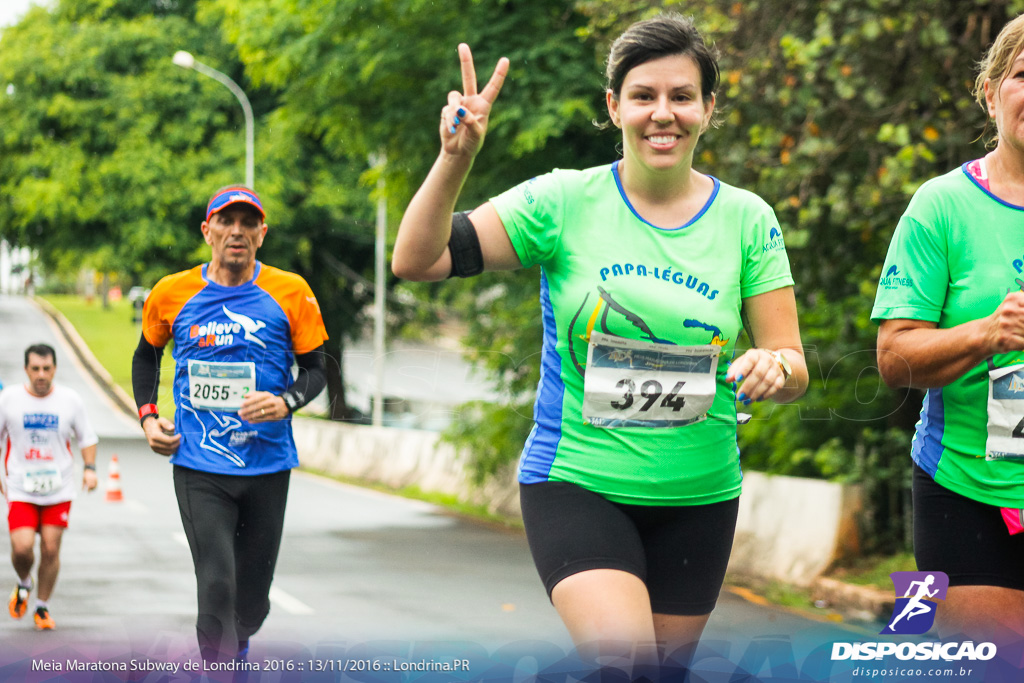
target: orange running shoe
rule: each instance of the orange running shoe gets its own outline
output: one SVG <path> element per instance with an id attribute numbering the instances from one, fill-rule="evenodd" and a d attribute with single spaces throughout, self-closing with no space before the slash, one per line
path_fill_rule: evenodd
<path id="1" fill-rule="evenodd" d="M 31 587 L 27 588 L 17 584 L 12 592 L 9 601 L 9 612 L 12 618 L 19 619 L 23 617 L 27 610 L 28 599 L 31 591 Z"/>
<path id="2" fill-rule="evenodd" d="M 37 630 L 51 630 L 55 629 L 55 623 L 49 613 L 48 609 L 44 607 L 38 607 L 34 615 L 35 626 Z"/>

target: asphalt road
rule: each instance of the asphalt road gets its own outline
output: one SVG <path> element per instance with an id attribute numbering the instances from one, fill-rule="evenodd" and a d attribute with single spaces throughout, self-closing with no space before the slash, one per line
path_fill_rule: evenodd
<path id="1" fill-rule="evenodd" d="M 536 575 L 523 535 L 454 517 L 441 508 L 296 472 L 292 479 L 283 543 L 272 595 L 272 613 L 252 644 L 252 659 L 264 664 L 259 680 L 350 680 L 337 671 L 312 674 L 310 668 L 340 667 L 344 661 L 367 661 L 371 671 L 351 674 L 354 680 L 422 680 L 406 673 L 397 678 L 372 670 L 372 665 L 396 656 L 413 662 L 466 654 L 478 670 L 495 670 L 494 680 L 510 680 L 553 664 L 572 646 Z M 62 570 L 50 608 L 58 626 L 53 633 L 35 633 L 30 621 L 0 617 L 0 680 L 55 680 L 52 673 L 31 670 L 45 661 L 123 662 L 135 658 L 159 663 L 197 660 L 193 626 L 196 607 L 192 566 L 174 499 L 169 464 L 147 449 L 134 420 L 118 412 L 79 367 L 48 320 L 26 299 L 0 296 L 0 377 L 6 383 L 22 381 L 22 348 L 33 341 L 48 341 L 59 350 L 58 380 L 80 392 L 101 437 L 99 461 L 100 490 L 76 498 L 62 552 Z M 813 659 L 834 640 L 864 640 L 869 631 L 809 619 L 770 605 L 759 605 L 725 591 L 705 635 L 700 664 L 715 670 L 771 671 Z M 105 501 L 110 459 L 118 455 L 124 501 Z M 97 678 L 70 676 L 58 680 L 188 680 L 145 671 Z M 6 534 L 0 534 L 0 557 L 10 552 Z M 0 576 L 13 586 L 14 572 L 0 568 Z"/>

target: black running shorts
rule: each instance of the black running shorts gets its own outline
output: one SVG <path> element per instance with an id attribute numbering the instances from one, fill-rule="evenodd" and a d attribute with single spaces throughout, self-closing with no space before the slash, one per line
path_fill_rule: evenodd
<path id="1" fill-rule="evenodd" d="M 1024 533 L 1010 536 L 999 507 L 985 504 L 954 492 L 935 482 L 929 474 L 915 464 L 913 478 L 914 551 L 919 571 L 942 571 L 949 576 L 949 585 L 982 585 L 1024 590 Z"/>
<path id="2" fill-rule="evenodd" d="M 561 482 L 520 485 L 521 504 L 526 532 L 534 561 L 549 596 L 557 583 L 570 575 L 593 569 L 618 569 L 635 575 L 646 583 L 654 613 L 676 615 L 708 615 L 715 606 L 724 577 L 732 545 L 738 509 L 738 498 L 713 504 L 690 506 L 653 506 L 618 504 L 577 485 Z"/>

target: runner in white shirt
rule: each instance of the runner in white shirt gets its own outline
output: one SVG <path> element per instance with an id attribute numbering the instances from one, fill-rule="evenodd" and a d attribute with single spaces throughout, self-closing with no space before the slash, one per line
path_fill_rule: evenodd
<path id="1" fill-rule="evenodd" d="M 75 497 L 74 464 L 70 441 L 71 434 L 76 437 L 84 461 L 83 488 L 91 491 L 97 487 L 95 464 L 98 438 L 87 418 L 81 398 L 71 389 L 53 384 L 56 367 L 55 350 L 46 344 L 36 344 L 25 350 L 25 368 L 29 382 L 22 386 L 12 386 L 0 392 L 0 451 L 4 459 L 0 471 L 0 490 L 7 500 L 13 566 L 19 578 L 9 600 L 9 612 L 13 618 L 20 619 L 26 613 L 29 595 L 33 587 L 31 572 L 34 562 L 35 534 L 40 534 L 39 588 L 34 621 L 37 629 L 49 630 L 55 627 L 47 605 L 59 571 L 59 553 L 62 536 L 67 525 L 71 501 Z"/>

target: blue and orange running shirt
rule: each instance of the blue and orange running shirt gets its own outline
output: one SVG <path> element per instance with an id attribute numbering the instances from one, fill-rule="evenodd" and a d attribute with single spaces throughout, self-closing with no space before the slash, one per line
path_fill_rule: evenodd
<path id="1" fill-rule="evenodd" d="M 147 341 L 160 349 L 173 339 L 175 368 L 173 390 L 176 407 L 175 428 L 182 438 L 178 452 L 171 459 L 171 463 L 204 472 L 239 475 L 257 475 L 278 472 L 299 465 L 289 419 L 255 424 L 240 419 L 236 412 L 197 408 L 192 402 L 188 372 L 189 360 L 222 363 L 254 363 L 256 390 L 279 395 L 294 383 L 291 372 L 294 356 L 310 352 L 322 345 L 327 335 L 315 297 L 303 277 L 257 262 L 253 279 L 239 286 L 225 287 L 207 279 L 207 264 L 160 279 L 145 302 L 142 331 Z"/>

